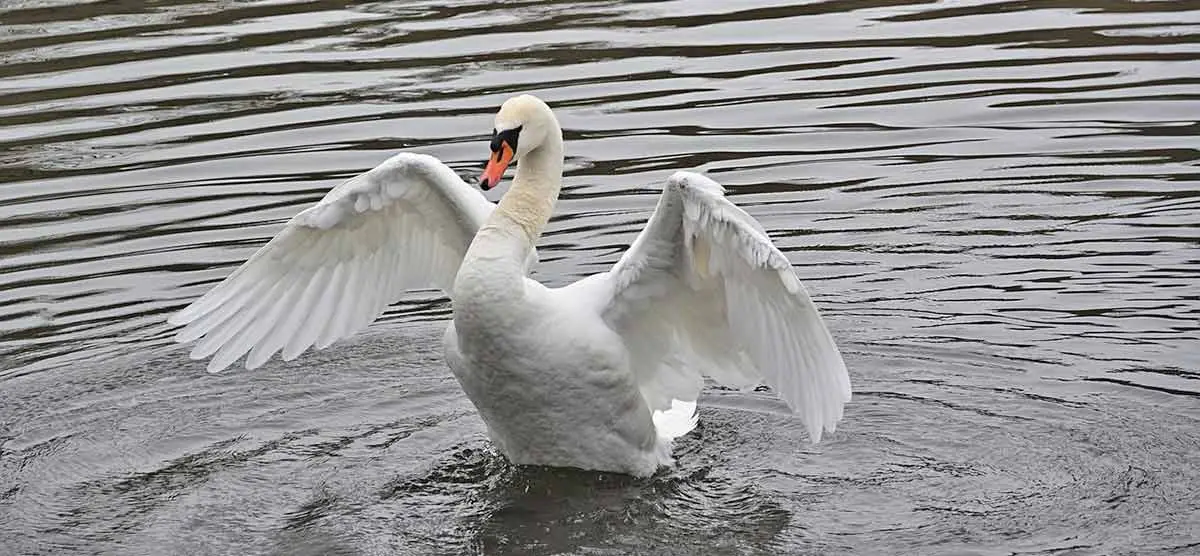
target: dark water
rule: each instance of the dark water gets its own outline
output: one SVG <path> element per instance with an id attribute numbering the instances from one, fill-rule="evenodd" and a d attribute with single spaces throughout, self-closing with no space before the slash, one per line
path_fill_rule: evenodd
<path id="1" fill-rule="evenodd" d="M 1195 3 L 1117 0 L 733 2 L 455 2 L 227 1 L 93 2 L 6 0 L 0 6 L 0 554 L 1055 554 L 1196 554 L 1200 546 L 1200 19 Z M 558 285 L 609 266 L 641 228 L 667 175 L 678 168 L 706 170 L 763 223 L 797 266 L 843 347 L 857 392 L 839 432 L 813 447 L 769 392 L 707 391 L 699 429 L 676 447 L 680 468 L 650 481 L 564 470 L 511 468 L 490 449 L 481 424 L 440 359 L 440 335 L 449 304 L 430 292 L 413 294 L 363 336 L 293 362 L 213 376 L 172 343 L 164 318 L 212 286 L 329 187 L 404 148 L 434 154 L 467 175 L 479 171 L 494 110 L 506 96 L 535 91 L 557 108 L 569 143 L 565 195 L 543 244 L 539 279 Z"/>

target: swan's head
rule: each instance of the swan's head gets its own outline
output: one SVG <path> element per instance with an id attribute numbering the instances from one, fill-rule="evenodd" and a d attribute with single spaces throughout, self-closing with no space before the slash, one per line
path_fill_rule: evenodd
<path id="1" fill-rule="evenodd" d="M 498 185 L 506 169 L 512 162 L 521 160 L 524 156 L 542 146 L 551 133 L 562 134 L 549 106 L 539 98 L 527 94 L 511 98 L 504 102 L 496 116 L 490 148 L 492 152 L 485 169 L 480 179 L 480 188 L 486 191 Z"/>

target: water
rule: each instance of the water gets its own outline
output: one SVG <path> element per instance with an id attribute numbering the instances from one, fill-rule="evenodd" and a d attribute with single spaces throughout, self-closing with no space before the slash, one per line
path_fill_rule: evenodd
<path id="1" fill-rule="evenodd" d="M 150 3 L 15 0 L 0 10 L 0 553 L 251 554 L 1190 554 L 1200 550 L 1200 232 L 1200 123 L 1200 13 L 1188 2 L 1079 1 L 499 2 L 166 1 Z M 211 376 L 172 343 L 165 317 L 204 292 L 331 186 L 402 149 L 435 154 L 465 175 L 479 171 L 494 110 L 506 97 L 529 90 L 556 106 L 568 143 L 564 196 L 542 245 L 537 277 L 556 286 L 610 266 L 640 229 L 667 175 L 678 168 L 707 171 L 764 224 L 804 278 L 846 355 L 856 392 L 840 431 L 814 447 L 769 392 L 705 391 L 700 428 L 677 446 L 679 468 L 649 480 L 565 470 L 512 468 L 491 449 L 478 418 L 441 361 L 440 338 L 449 304 L 433 292 L 416 292 L 359 338 L 290 363 Z"/>

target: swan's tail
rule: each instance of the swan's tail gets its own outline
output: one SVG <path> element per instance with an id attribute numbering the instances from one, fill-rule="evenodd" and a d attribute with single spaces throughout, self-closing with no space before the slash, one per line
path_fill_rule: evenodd
<path id="1" fill-rule="evenodd" d="M 673 399 L 670 409 L 654 411 L 652 417 L 658 436 L 664 440 L 669 441 L 684 435 L 691 431 L 697 425 L 696 402 Z"/>

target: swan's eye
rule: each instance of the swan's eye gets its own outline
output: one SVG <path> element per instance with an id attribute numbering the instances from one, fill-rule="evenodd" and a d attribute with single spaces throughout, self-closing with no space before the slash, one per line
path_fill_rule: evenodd
<path id="1" fill-rule="evenodd" d="M 494 130 L 490 145 L 492 152 L 497 153 L 501 151 L 502 143 L 507 143 L 514 153 L 516 152 L 518 143 L 519 134 L 523 126 L 518 127 L 501 131 Z"/>

